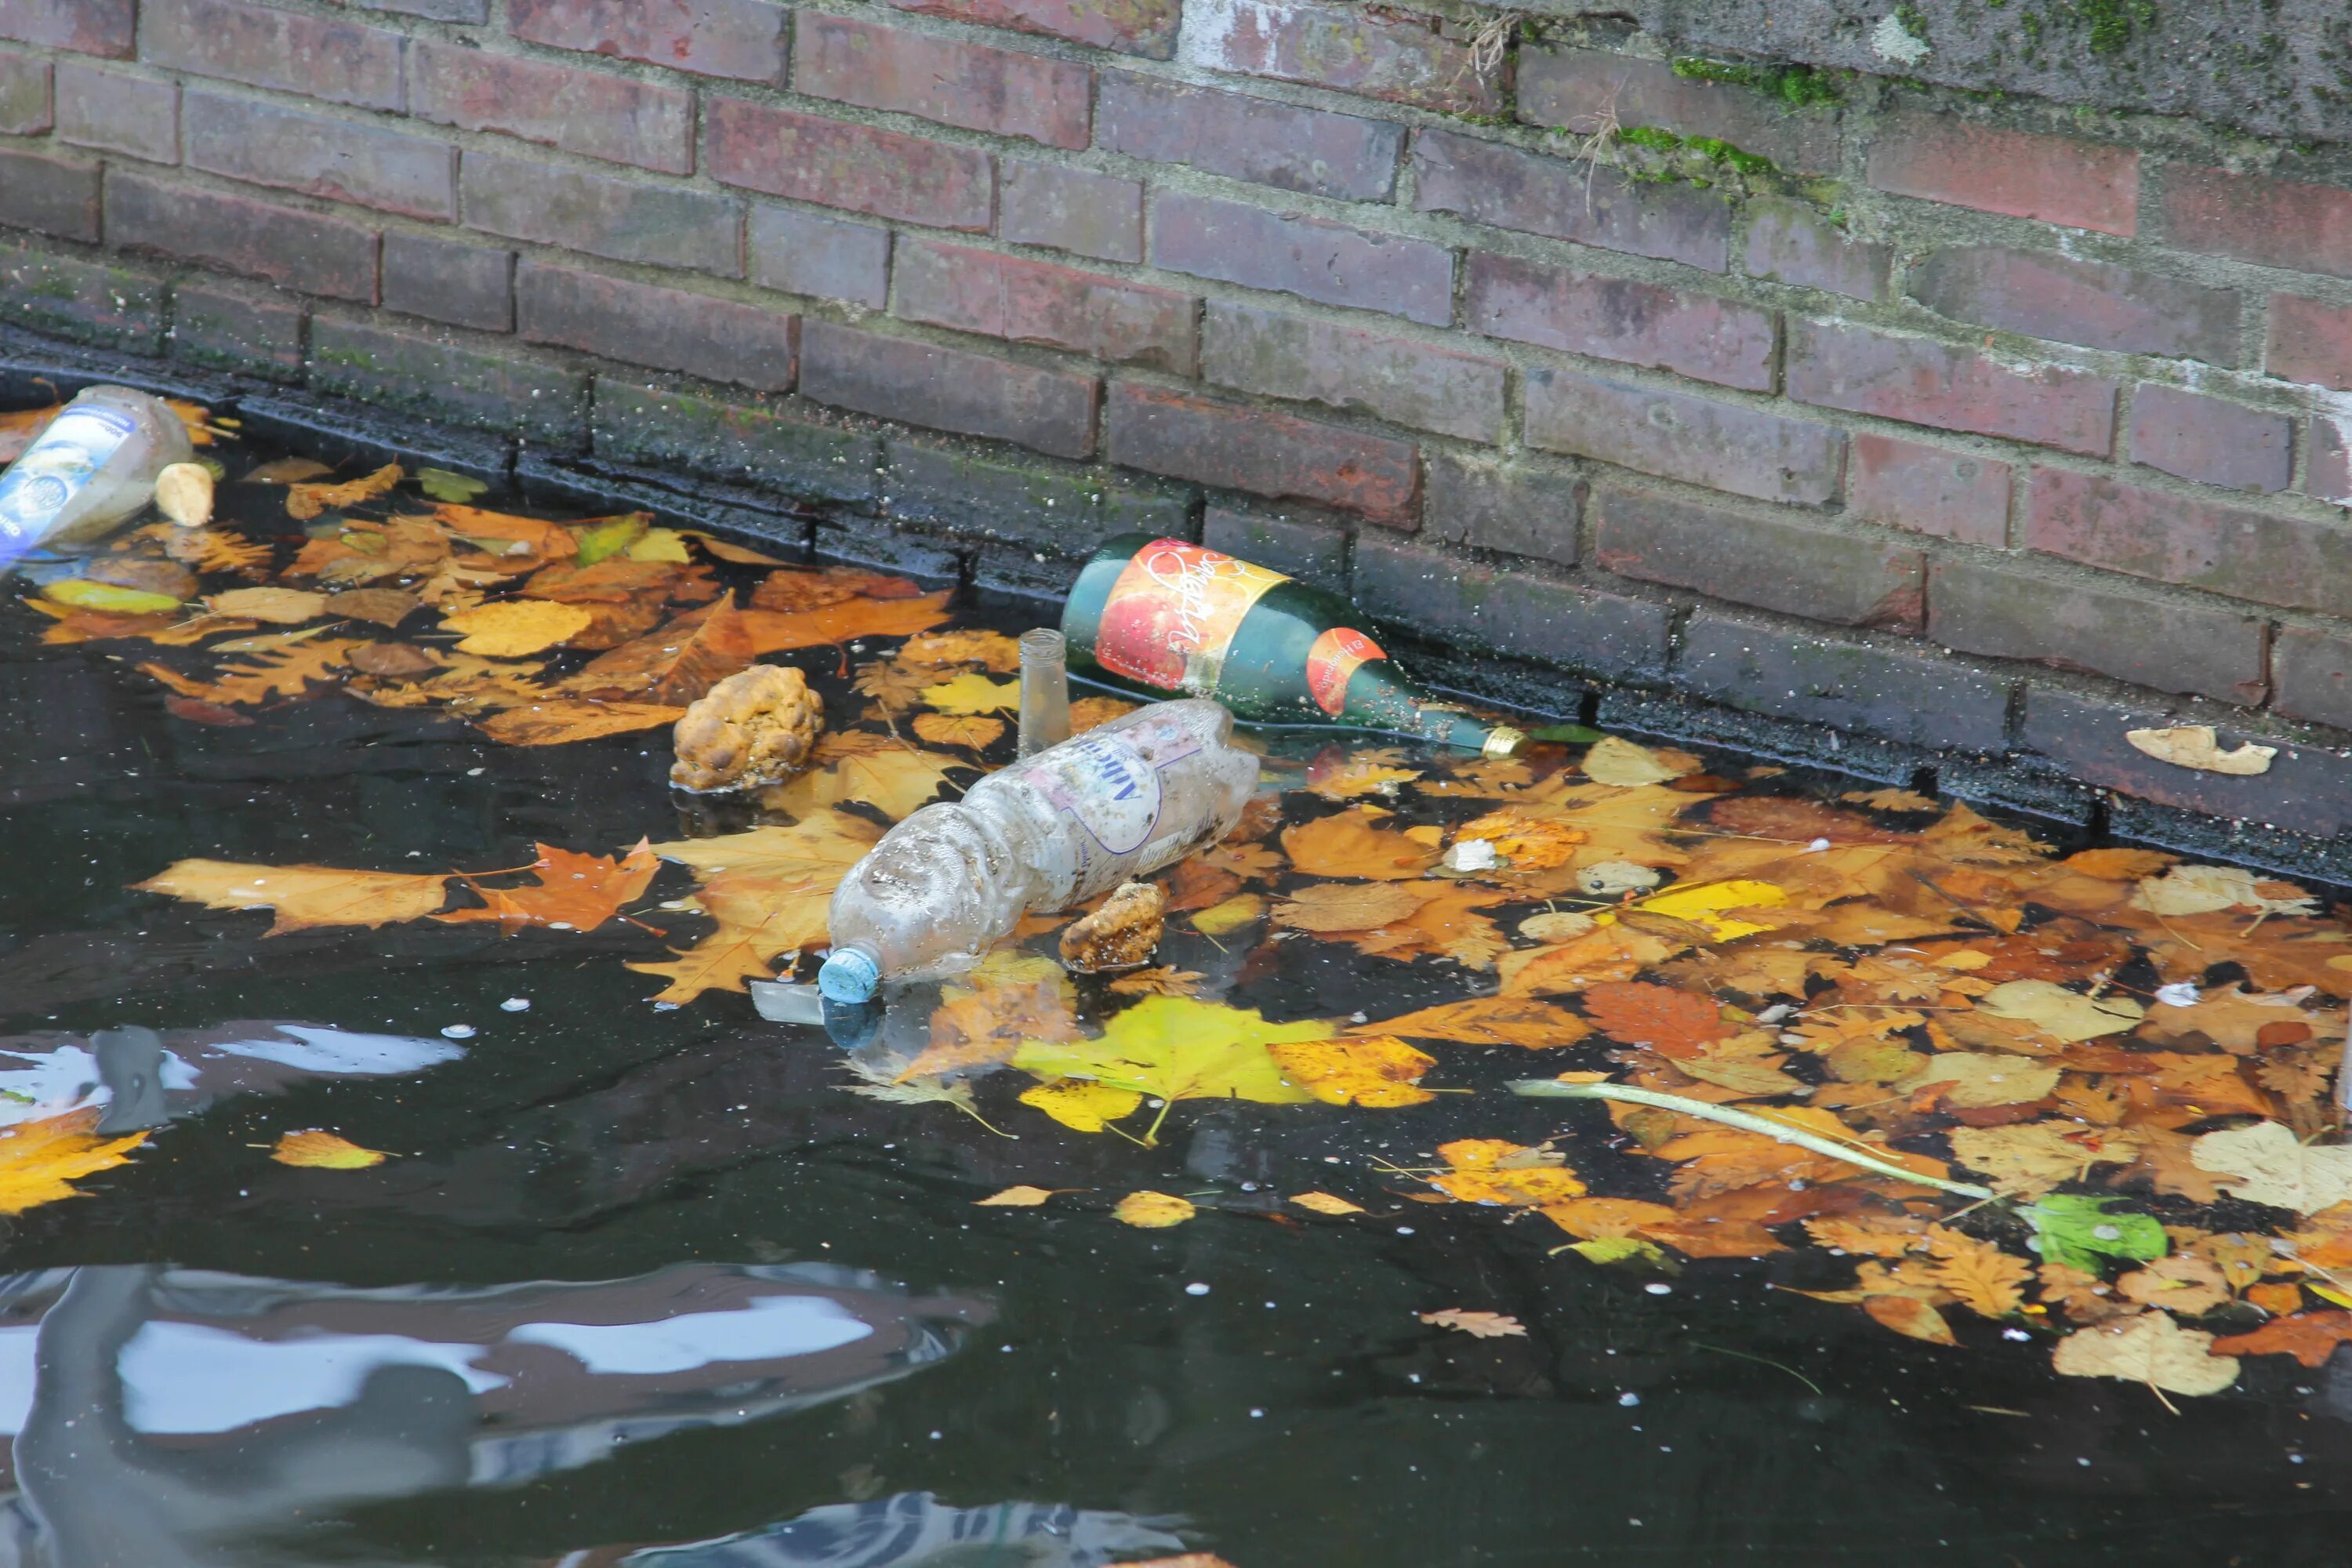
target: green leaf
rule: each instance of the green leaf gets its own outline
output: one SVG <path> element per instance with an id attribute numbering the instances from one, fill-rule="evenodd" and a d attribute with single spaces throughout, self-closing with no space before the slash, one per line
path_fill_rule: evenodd
<path id="1" fill-rule="evenodd" d="M 42 596 L 54 602 L 81 608 L 125 614 L 169 613 L 179 609 L 183 602 L 173 596 L 79 578 L 68 578 L 49 583 L 43 587 Z"/>
<path id="2" fill-rule="evenodd" d="M 2160 1222 L 2148 1215 L 2108 1212 L 2108 1205 L 2119 1200 L 2084 1195 L 2050 1195 L 2021 1211 L 2035 1226 L 2042 1258 L 2090 1272 L 2096 1272 L 2104 1257 L 2143 1262 L 2165 1257 L 2169 1244 Z"/>
<path id="3" fill-rule="evenodd" d="M 1189 1099 L 1237 1099 L 1272 1104 L 1311 1104 L 1313 1096 L 1289 1081 L 1265 1047 L 1273 1043 L 1332 1037 L 1333 1025 L 1320 1019 L 1270 1025 L 1258 1012 L 1180 997 L 1152 995 L 1116 1016 L 1099 1038 L 1068 1042 L 1024 1041 L 1012 1060 L 1014 1066 L 1047 1080 L 1076 1079 L 1158 1099 L 1166 1106 Z M 1040 1107 L 1069 1126 L 1102 1119 L 1091 1114 L 1077 1120 L 1063 1116 L 1051 1100 Z M 1151 1142 L 1160 1123 L 1143 1140 Z"/>
<path id="4" fill-rule="evenodd" d="M 1638 1262 L 1655 1265 L 1666 1261 L 1662 1249 L 1654 1243 L 1637 1237 L 1627 1236 L 1597 1238 L 1568 1244 L 1570 1248 L 1595 1264 L 1607 1265 Z"/>
<path id="5" fill-rule="evenodd" d="M 1560 724 L 1535 728 L 1526 731 L 1528 739 L 1538 742 L 1565 744 L 1590 744 L 1606 738 L 1604 732 L 1580 724 Z"/>
<path id="6" fill-rule="evenodd" d="M 420 488 L 426 496 L 436 500 L 454 504 L 467 504 L 490 489 L 485 481 L 437 468 L 427 467 L 418 470 L 416 477 Z"/>
<path id="7" fill-rule="evenodd" d="M 623 552 L 646 534 L 650 520 L 650 513 L 631 512 L 602 520 L 572 530 L 579 544 L 578 563 L 584 568 Z"/>

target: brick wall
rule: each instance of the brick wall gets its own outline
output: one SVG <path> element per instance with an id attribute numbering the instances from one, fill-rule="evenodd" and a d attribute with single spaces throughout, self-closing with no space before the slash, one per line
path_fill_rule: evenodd
<path id="1" fill-rule="evenodd" d="M 2334 833 L 2352 720 L 2352 155 L 2331 144 L 2265 145 L 2194 123 L 1734 60 L 1680 58 L 1638 31 L 1295 0 L 0 0 L 0 318 L 20 328 L 519 438 L 533 458 L 688 467 L 928 537 L 991 584 L 1054 589 L 1101 537 L 1138 526 L 1204 535 L 1341 588 L 1444 646 L 1517 660 L 1570 706 L 1590 682 L 1660 690 L 1908 746 L 2023 755 L 2134 796 Z M 2122 728 L 2174 710 L 2294 742 L 2267 782 L 2181 774 L 2120 746 Z"/>

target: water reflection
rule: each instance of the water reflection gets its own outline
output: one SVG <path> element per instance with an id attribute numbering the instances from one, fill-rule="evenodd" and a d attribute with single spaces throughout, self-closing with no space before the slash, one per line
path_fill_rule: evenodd
<path id="1" fill-rule="evenodd" d="M 1170 1521 L 1059 1505 L 1012 1502 L 972 1508 L 952 1508 L 927 1493 L 908 1493 L 872 1501 L 823 1507 L 760 1530 L 707 1541 L 641 1549 L 576 1552 L 561 1559 L 554 1568 L 1092 1568 L 1140 1552 L 1181 1552 L 1185 1542 L 1164 1528 Z"/>
<path id="2" fill-rule="evenodd" d="M 596 1462 L 623 1447 L 685 1429 L 739 1425 L 837 1399 L 944 1360 L 994 1310 L 982 1296 L 915 1295 L 867 1274 L 819 1263 L 768 1267 L 681 1266 L 631 1279 L 598 1282 L 359 1289 L 146 1266 L 106 1266 L 44 1271 L 0 1280 L 0 1436 L 18 1491 L 0 1507 L 0 1563 L 53 1568 L 179 1568 L 249 1562 L 249 1542 L 344 1505 L 456 1487 L 508 1485 Z"/>

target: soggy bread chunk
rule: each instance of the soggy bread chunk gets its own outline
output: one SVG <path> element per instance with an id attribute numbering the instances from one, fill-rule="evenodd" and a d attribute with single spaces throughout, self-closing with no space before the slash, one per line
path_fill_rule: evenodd
<path id="1" fill-rule="evenodd" d="M 722 680 L 689 706 L 674 729 L 675 760 L 670 777 L 674 786 L 698 792 L 757 788 L 779 784 L 804 763 L 824 727 L 823 705 L 796 668 L 757 664 Z"/>
<path id="2" fill-rule="evenodd" d="M 1069 927 L 1059 941 L 1062 959 L 1073 969 L 1089 973 L 1137 967 L 1148 963 L 1164 931 L 1166 900 L 1158 885 L 1129 881 L 1119 886 L 1104 904 Z"/>

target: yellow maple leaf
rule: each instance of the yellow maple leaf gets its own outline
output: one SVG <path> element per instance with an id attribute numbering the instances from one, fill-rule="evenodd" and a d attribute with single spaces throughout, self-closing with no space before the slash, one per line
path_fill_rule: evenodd
<path id="1" fill-rule="evenodd" d="M 157 892 L 218 910 L 270 909 L 277 917 L 267 936 L 327 926 L 359 926 L 371 929 L 430 915 L 439 909 L 446 895 L 445 876 L 352 870 L 305 864 L 280 867 L 194 858 L 179 861 L 147 880 L 131 885 L 134 890 Z"/>
<path id="2" fill-rule="evenodd" d="M 589 610 L 578 605 L 542 599 L 522 599 L 499 602 L 445 616 L 442 627 L 463 634 L 457 651 L 489 658 L 522 658 L 546 651 L 586 629 L 595 618 Z"/>
<path id="3" fill-rule="evenodd" d="M 1084 1079 L 1163 1100 L 1161 1115 L 1179 1100 L 1229 1097 L 1272 1104 L 1301 1104 L 1314 1098 L 1288 1080 L 1265 1047 L 1275 1043 L 1329 1037 L 1336 1031 L 1320 1020 L 1270 1025 L 1258 1012 L 1169 995 L 1152 995 L 1116 1015 L 1098 1038 L 1068 1042 L 1026 1042 L 1013 1058 L 1014 1066 L 1045 1079 Z"/>
<path id="4" fill-rule="evenodd" d="M 0 1214 L 17 1215 L 43 1204 L 81 1195 L 71 1184 L 74 1180 L 127 1163 L 130 1152 L 145 1142 L 149 1134 L 143 1131 L 110 1140 L 95 1136 L 103 1110 L 91 1107 L 20 1123 L 0 1131 Z"/>
<path id="5" fill-rule="evenodd" d="M 1332 1104 L 1385 1108 L 1429 1102 L 1434 1096 L 1415 1081 L 1435 1066 L 1435 1059 L 1390 1035 L 1272 1043 L 1266 1048 L 1291 1079 L 1318 1100 Z"/>
<path id="6" fill-rule="evenodd" d="M 852 731 L 826 736 L 815 751 L 814 761 L 824 764 L 761 793 L 761 803 L 766 809 L 800 816 L 824 806 L 858 802 L 869 805 L 894 820 L 905 816 L 937 795 L 951 770 L 972 765 L 961 760 L 925 752 L 884 736 Z"/>

